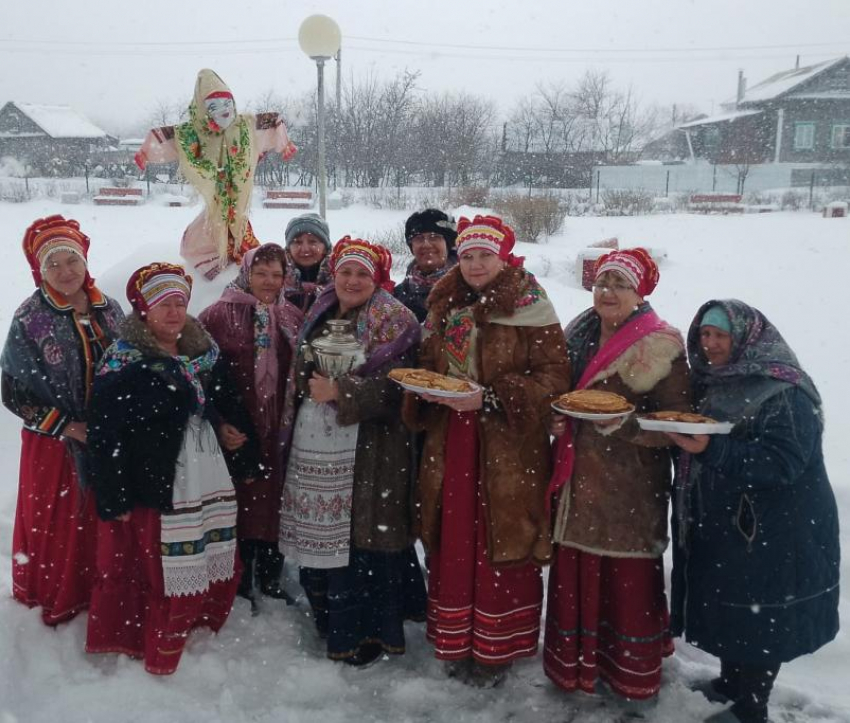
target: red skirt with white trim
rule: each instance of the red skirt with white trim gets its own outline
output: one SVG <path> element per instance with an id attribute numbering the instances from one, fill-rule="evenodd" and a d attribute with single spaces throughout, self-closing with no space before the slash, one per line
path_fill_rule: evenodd
<path id="1" fill-rule="evenodd" d="M 542 581 L 540 568 L 531 563 L 505 568 L 493 568 L 488 561 L 485 504 L 478 466 L 478 439 L 475 413 L 451 412 L 446 441 L 446 474 L 443 482 L 440 550 L 431 550 L 428 561 L 429 581 L 427 636 L 435 645 L 436 657 L 443 660 L 457 660 L 471 657 L 485 665 L 504 665 L 518 658 L 533 656 L 537 651 L 542 603 Z"/>
<path id="2" fill-rule="evenodd" d="M 669 618 L 664 586 L 663 559 L 619 558 L 597 555 L 558 545 L 550 571 L 544 649 L 544 671 L 560 687 L 568 691 L 581 690 L 593 694 L 598 678 L 608 684 L 617 694 L 630 699 L 647 699 L 657 694 L 660 688 L 662 658 L 673 653 L 673 644 L 668 629 Z"/>
<path id="3" fill-rule="evenodd" d="M 19 486 L 13 536 L 13 597 L 30 607 L 41 606 L 43 623 L 53 625 L 69 620 L 88 606 L 95 574 L 95 557 L 97 520 L 93 493 L 80 489 L 72 454 L 60 439 L 22 430 Z"/>
<path id="4" fill-rule="evenodd" d="M 133 509 L 129 522 L 99 522 L 97 557 L 98 579 L 93 589 L 88 622 L 86 649 L 87 653 L 123 653 L 135 658 L 143 658 L 148 673 L 164 675 L 173 673 L 177 668 L 189 634 L 196 627 L 206 626 L 217 632 L 225 623 L 232 607 L 239 580 L 240 566 L 237 558 L 233 577 L 226 581 L 211 582 L 206 592 L 176 597 L 165 597 L 160 546 L 161 518 L 157 510 L 138 507 Z"/>

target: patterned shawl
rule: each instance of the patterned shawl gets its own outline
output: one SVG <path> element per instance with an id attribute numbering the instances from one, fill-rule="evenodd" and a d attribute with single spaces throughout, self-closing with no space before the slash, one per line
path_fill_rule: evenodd
<path id="1" fill-rule="evenodd" d="M 242 260 L 238 277 L 226 287 L 220 299 L 199 316 L 205 324 L 209 318 L 214 334 L 227 333 L 227 327 L 244 339 L 244 343 L 250 343 L 242 330 L 253 329 L 255 399 L 258 403 L 257 413 L 261 431 L 279 427 L 282 450 L 288 446 L 295 414 L 295 360 L 298 331 L 303 320 L 301 312 L 285 299 L 285 288 L 274 304 L 262 304 L 250 291 L 250 270 L 259 247 L 248 252 Z M 288 367 L 284 399 L 272 399 L 277 394 L 280 369 L 280 348 L 285 343 L 291 350 L 291 361 Z M 223 312 L 222 317 L 215 313 L 220 308 Z"/>
<path id="2" fill-rule="evenodd" d="M 204 331 L 205 349 L 189 356 L 182 354 L 172 357 L 158 348 L 151 333 L 147 331 L 143 321 L 131 316 L 125 323 L 122 329 L 122 336 L 110 346 L 101 362 L 97 375 L 102 376 L 120 371 L 132 365 L 140 364 L 161 375 L 173 383 L 188 385 L 192 391 L 195 403 L 192 413 L 203 416 L 206 401 L 206 397 L 200 377 L 202 373 L 211 371 L 219 356 L 219 348 L 215 341 Z M 125 338 L 130 330 L 145 340 L 145 348 L 141 348 L 136 341 Z M 171 372 L 173 368 L 163 363 L 167 359 L 177 363 L 177 367 L 180 377 L 175 377 Z M 187 317 L 187 324 L 197 324 L 191 317 Z M 156 349 L 155 353 L 151 355 L 151 349 Z"/>
<path id="3" fill-rule="evenodd" d="M 319 264 L 315 274 L 306 274 L 295 262 L 287 248 L 286 253 L 286 267 L 284 287 L 284 291 L 286 298 L 296 305 L 305 314 L 312 302 L 325 286 L 332 281 L 329 269 L 330 254 L 326 254 Z"/>
<path id="4" fill-rule="evenodd" d="M 428 274 L 423 273 L 417 264 L 415 259 L 408 264 L 405 274 L 405 280 L 408 282 L 412 292 L 425 298 L 436 283 L 452 268 L 459 262 L 455 251 L 450 251 L 444 266 Z"/>
<path id="5" fill-rule="evenodd" d="M 774 325 L 758 310 L 738 300 L 711 300 L 700 307 L 689 330 L 687 343 L 695 400 L 716 395 L 721 388 L 740 385 L 745 378 L 749 388 L 758 381 L 762 387 L 780 390 L 790 385 L 799 386 L 811 399 L 817 409 L 822 406 L 821 398 L 811 378 L 801 367 L 796 356 Z M 729 317 L 732 328 L 732 348 L 730 362 L 720 368 L 709 365 L 700 347 L 700 321 L 710 307 L 720 306 Z M 735 417 L 745 407 L 745 399 L 733 395 L 723 395 L 729 397 L 724 403 L 725 420 L 738 421 Z M 748 399 L 754 398 L 752 394 L 746 394 Z"/>
<path id="6" fill-rule="evenodd" d="M 250 291 L 250 271 L 258 248 L 250 250 L 243 259 L 237 278 L 226 287 L 221 298 L 221 302 L 235 305 L 234 313 L 238 314 L 240 328 L 254 327 L 255 384 L 258 399 L 263 399 L 274 393 L 277 388 L 279 367 L 278 360 L 278 345 L 286 340 L 294 347 L 301 318 L 297 310 L 285 300 L 285 292 L 283 288 L 274 304 L 263 304 Z M 250 320 L 253 308 L 253 322 Z"/>
<path id="7" fill-rule="evenodd" d="M 355 311 L 354 326 L 355 337 L 364 347 L 366 362 L 353 372 L 364 378 L 420 342 L 420 327 L 413 313 L 387 291 L 378 288 L 369 300 Z M 299 347 L 309 339 L 312 332 L 329 311 L 339 306 L 335 288 L 332 283 L 323 290 L 309 312 L 299 335 Z"/>
<path id="8" fill-rule="evenodd" d="M 75 324 L 72 307 L 61 303 L 45 284 L 41 286 L 15 312 L 0 362 L 3 371 L 15 379 L 46 405 L 55 407 L 75 420 L 82 421 L 86 420 L 86 403 L 89 381 L 93 373 L 94 361 L 85 358 L 85 351 Z M 124 315 L 118 303 L 102 294 L 95 286 L 87 289 L 91 304 L 91 313 L 106 336 L 108 341 L 117 337 Z M 81 483 L 83 481 L 82 446 L 72 440 L 65 440 L 74 455 Z"/>
<path id="9" fill-rule="evenodd" d="M 582 312 L 569 323 L 564 331 L 566 339 L 567 351 L 571 367 L 571 389 L 575 388 L 585 369 L 599 350 L 599 343 L 601 332 L 601 320 L 597 312 L 591 307 Z M 649 302 L 644 301 L 636 308 L 623 325 L 653 311 Z"/>
<path id="10" fill-rule="evenodd" d="M 189 121 L 174 127 L 180 173 L 198 190 L 206 203 L 207 219 L 218 248 L 219 262 L 223 268 L 228 262 L 228 232 L 235 242 L 233 248 L 238 249 L 246 233 L 248 213 L 258 155 L 254 134 L 256 121 L 253 115 L 237 114 L 231 125 L 222 131 L 207 114 L 204 102 L 207 95 L 214 90 L 230 91 L 226 85 L 212 70 L 204 69 L 198 75 L 193 100 L 189 106 Z"/>

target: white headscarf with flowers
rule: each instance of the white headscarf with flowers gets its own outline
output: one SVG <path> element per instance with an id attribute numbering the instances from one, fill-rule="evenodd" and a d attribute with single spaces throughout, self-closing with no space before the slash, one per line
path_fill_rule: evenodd
<path id="1" fill-rule="evenodd" d="M 178 150 L 180 172 L 201 194 L 209 210 L 207 215 L 222 263 L 226 265 L 228 257 L 228 230 L 237 248 L 242 242 L 247 227 L 247 214 L 253 188 L 254 171 L 258 160 L 257 146 L 254 135 L 256 122 L 253 115 L 237 114 L 232 124 L 223 131 L 207 113 L 205 101 L 211 94 L 232 94 L 222 79 L 213 70 L 203 69 L 198 73 L 193 100 L 189 107 L 190 122 L 175 126 L 175 134 Z"/>

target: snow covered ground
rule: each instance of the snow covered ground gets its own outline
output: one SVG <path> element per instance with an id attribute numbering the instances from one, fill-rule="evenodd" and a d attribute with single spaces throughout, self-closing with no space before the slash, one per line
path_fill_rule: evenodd
<path id="1" fill-rule="evenodd" d="M 408 653 L 359 671 L 325 659 L 302 597 L 294 608 L 263 600 L 261 615 L 252 618 L 246 602 L 239 600 L 222 634 L 195 633 L 176 674 L 165 679 L 147 675 L 139 663 L 123 657 L 84 655 L 85 615 L 54 630 L 42 626 L 37 610 L 26 609 L 11 599 L 10 551 L 17 482 L 20 424 L 11 414 L 1 412 L 0 421 L 0 723 L 143 721 L 147 723 L 248 722 L 453 721 L 457 723 L 617 721 L 621 716 L 609 701 L 581 695 L 565 696 L 546 681 L 539 657 L 517 664 L 501 689 L 477 691 L 445 678 L 418 625 L 408 627 Z M 806 212 L 747 216 L 666 215 L 636 218 L 567 218 L 563 233 L 542 245 L 519 248 L 554 299 L 563 323 L 590 304 L 590 296 L 575 282 L 575 253 L 590 242 L 616 235 L 623 245 L 645 245 L 667 251 L 653 305 L 663 317 L 685 331 L 701 302 L 714 297 L 738 297 L 760 308 L 777 324 L 821 389 L 826 409 L 825 458 L 845 524 L 841 543 L 850 551 L 850 422 L 842 416 L 850 393 L 850 346 L 844 314 L 850 253 L 850 219 L 823 219 Z M 4 334 L 14 309 L 32 290 L 31 278 L 19 245 L 24 229 L 33 219 L 58 212 L 77 218 L 92 239 L 91 269 L 104 291 L 124 302 L 124 285 L 132 269 L 153 260 L 176 260 L 180 236 L 198 208 L 64 206 L 44 200 L 15 205 L 0 204 L 4 251 L 0 275 L 0 331 Z M 783 667 L 772 702 L 772 719 L 777 723 L 850 722 L 850 637 L 844 629 L 836 641 L 815 654 Z M 721 709 L 688 690 L 687 681 L 716 673 L 716 661 L 681 643 L 676 656 L 665 662 L 665 680 L 657 708 L 647 717 L 658 723 L 691 723 Z M 398 228 L 406 213 L 355 206 L 328 214 L 333 237 L 368 234 Z M 291 212 L 255 209 L 252 218 L 257 237 L 280 242 Z M 209 284 L 200 281 L 190 310 L 195 313 L 216 298 L 227 278 Z M 844 621 L 850 619 L 850 595 L 845 587 L 840 610 Z M 290 589 L 297 590 L 297 573 L 288 569 Z M 846 556 L 841 569 L 846 580 L 850 567 Z"/>

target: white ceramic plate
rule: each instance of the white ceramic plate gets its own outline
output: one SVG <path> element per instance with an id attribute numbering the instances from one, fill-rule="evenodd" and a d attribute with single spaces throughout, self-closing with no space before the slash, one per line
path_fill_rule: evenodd
<path id="1" fill-rule="evenodd" d="M 634 407 L 627 411 L 612 413 L 593 413 L 569 410 L 558 406 L 553 402 L 552 407 L 557 413 L 581 420 L 600 421 L 615 419 L 629 416 L 634 411 Z"/>
<path id="2" fill-rule="evenodd" d="M 437 397 L 450 398 L 463 398 L 473 396 L 479 391 L 480 387 L 472 382 L 467 382 L 473 386 L 473 390 L 466 392 L 461 392 L 433 389 L 414 385 L 394 380 L 406 390 L 419 394 L 429 394 Z"/>
<path id="3" fill-rule="evenodd" d="M 732 430 L 735 424 L 729 422 L 707 423 L 695 423 L 679 422 L 647 419 L 642 417 L 638 417 L 639 427 L 647 431 L 674 432 L 684 434 L 717 434 L 724 435 L 729 434 Z"/>

